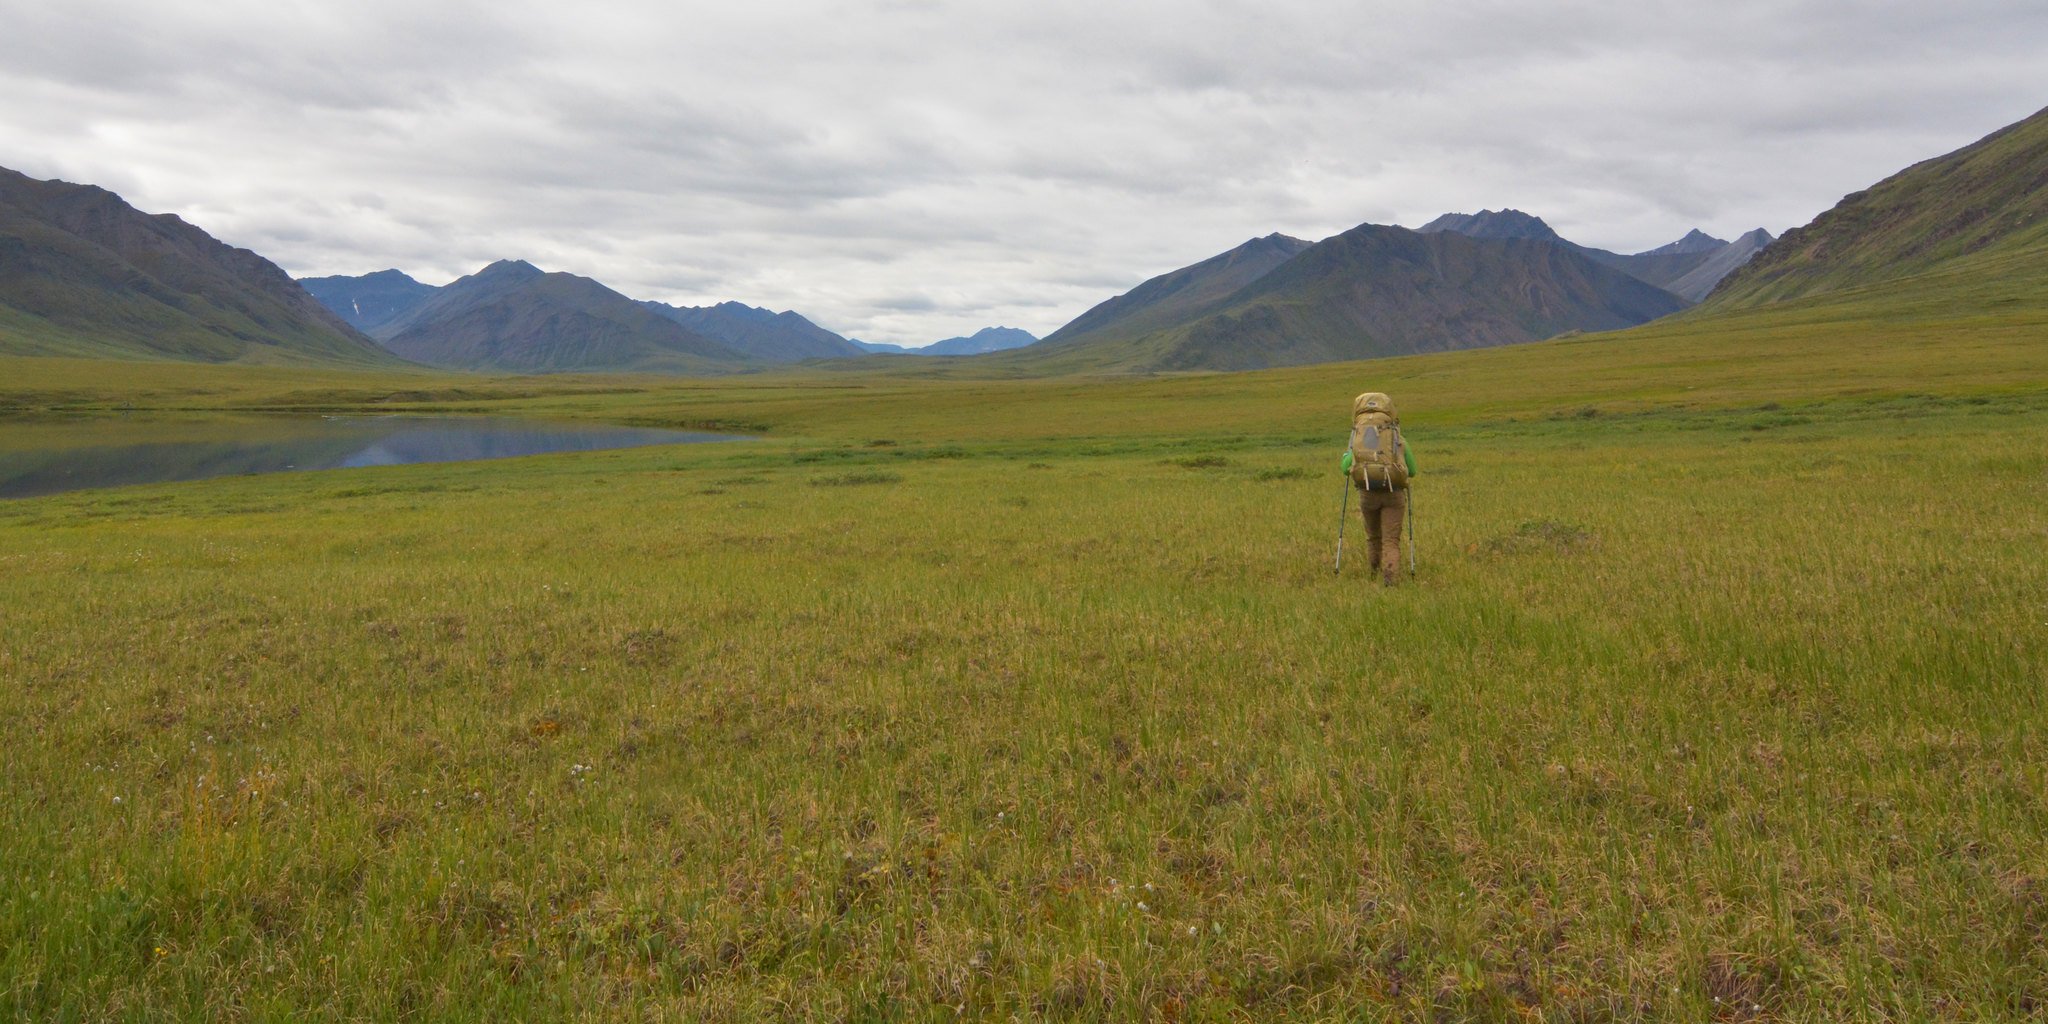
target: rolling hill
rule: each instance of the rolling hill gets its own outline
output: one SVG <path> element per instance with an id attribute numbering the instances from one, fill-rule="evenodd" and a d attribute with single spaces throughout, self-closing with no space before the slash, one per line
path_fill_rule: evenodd
<path id="1" fill-rule="evenodd" d="M 1703 305 L 1712 310 L 1736 309 L 1854 289 L 1942 270 L 1966 260 L 2018 257 L 2026 261 L 2048 260 L 2048 108 L 1960 150 L 1913 165 L 1863 191 L 1849 195 L 1812 222 L 1788 233 L 1720 282 Z"/>
<path id="2" fill-rule="evenodd" d="M 743 369 L 749 361 L 737 350 L 691 330 L 590 279 L 564 273 L 547 273 L 523 261 L 499 261 L 437 290 L 432 297 L 379 326 L 372 332 L 386 347 L 404 358 L 445 368 L 533 373 L 562 372 L 634 372 L 713 373 Z"/>
<path id="3" fill-rule="evenodd" d="M 275 264 L 250 251 L 226 245 L 174 215 L 142 214 L 113 193 L 95 186 L 39 180 L 0 167 L 0 353 L 193 360 L 211 362 L 396 364 L 396 360 L 322 306 Z"/>
<path id="4" fill-rule="evenodd" d="M 1216 289 L 1214 268 L 1241 266 L 1242 248 L 1155 280 L 1086 314 L 1104 323 L 1089 332 L 1080 319 L 1028 351 L 1054 366 L 1152 370 L 1238 370 L 1498 345 L 1542 339 L 1571 330 L 1610 330 L 1639 324 L 1684 308 L 1683 300 L 1546 238 L 1476 238 L 1450 231 L 1427 233 L 1370 223 L 1301 249 L 1234 290 L 1179 307 L 1193 312 L 1175 322 L 1165 315 L 1175 299 L 1194 289 L 1157 288 L 1163 282 L 1189 281 Z M 1138 315 L 1118 318 L 1100 315 L 1123 308 Z M 1139 302 L 1148 289 L 1161 298 Z"/>

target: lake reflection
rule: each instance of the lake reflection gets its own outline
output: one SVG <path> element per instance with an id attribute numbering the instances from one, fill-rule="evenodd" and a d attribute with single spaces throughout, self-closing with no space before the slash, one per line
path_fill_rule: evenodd
<path id="1" fill-rule="evenodd" d="M 72 424 L 0 424 L 0 498 L 27 497 L 83 489 L 261 473 L 495 459 L 541 454 L 745 439 L 738 435 L 494 418 L 357 417 L 279 418 L 222 422 L 82 421 Z"/>

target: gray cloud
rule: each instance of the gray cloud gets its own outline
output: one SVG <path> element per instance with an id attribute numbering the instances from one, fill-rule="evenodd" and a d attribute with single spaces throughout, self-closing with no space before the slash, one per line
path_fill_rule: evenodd
<path id="1" fill-rule="evenodd" d="M 649 2 L 276 4 L 272 2 L 0 1 L 0 163 L 34 175 L 102 183 L 146 210 L 174 212 L 303 276 L 396 267 L 444 282 L 503 256 L 595 277 L 634 296 L 697 303 L 729 299 L 802 311 L 826 326 L 872 340 L 919 343 L 1002 322 L 1043 333 L 1134 282 L 1275 230 L 1317 239 L 1366 220 L 1414 224 L 1444 211 L 1517 205 L 1584 243 L 1629 251 L 1664 243 L 1697 226 L 1725 237 L 1761 225 L 1780 232 L 1905 164 L 1954 148 L 2040 108 L 2048 9 L 2024 0 L 1684 3 L 1174 0 L 1000 4 L 907 0 L 774 2 L 696 10 Z"/>

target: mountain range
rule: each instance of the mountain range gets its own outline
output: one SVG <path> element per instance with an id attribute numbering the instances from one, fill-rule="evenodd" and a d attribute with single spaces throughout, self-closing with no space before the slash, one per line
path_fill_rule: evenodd
<path id="1" fill-rule="evenodd" d="M 689 355 L 712 361 L 678 372 L 717 372 L 734 368 L 864 356 L 868 354 L 969 355 L 1014 349 L 1037 342 L 1034 336 L 1017 328 L 993 327 L 919 348 L 849 340 L 792 311 L 780 312 L 730 301 L 702 307 L 678 306 L 644 299 L 635 304 L 697 337 L 694 343 L 679 342 L 674 333 L 617 307 L 624 296 L 563 287 L 527 295 L 527 302 L 549 302 L 562 306 L 547 313 L 533 307 L 495 321 L 470 315 L 479 300 L 473 294 L 458 302 L 438 297 L 446 290 L 422 283 L 395 269 L 362 275 L 309 278 L 301 281 L 307 291 L 345 321 L 410 359 L 451 368 L 538 372 L 544 369 L 653 370 L 680 365 L 674 351 L 681 344 Z M 503 261 L 447 287 L 469 293 L 491 288 L 505 291 L 542 272 L 523 262 Z M 605 324 L 606 348 L 563 333 L 562 323 Z M 475 333 L 481 325 L 500 332 L 489 344 Z M 551 333 L 534 333 L 543 321 L 557 325 Z M 541 350 L 563 350 L 560 357 L 545 356 Z M 725 351 L 706 349 L 707 340 Z"/>
<path id="2" fill-rule="evenodd" d="M 777 312 L 730 301 L 707 307 L 679 307 L 651 301 L 642 304 L 658 314 L 723 343 L 751 359 L 777 364 L 820 358 L 837 358 L 863 355 L 866 349 L 835 333 L 825 330 L 794 311 Z"/>
<path id="3" fill-rule="evenodd" d="M 746 358 L 728 346 L 683 327 L 591 279 L 564 273 L 547 273 L 524 261 L 501 260 L 442 288 L 372 328 L 370 335 L 403 359 L 441 368 L 535 373 L 568 371 L 708 373 L 742 369 Z"/>
<path id="4" fill-rule="evenodd" d="M 36 179 L 0 167 L 0 353 L 173 359 L 218 362 L 396 364 L 390 355 L 317 302 L 276 265 L 248 250 L 226 245 L 175 216 L 142 214 L 113 193 L 94 186 Z"/>
<path id="5" fill-rule="evenodd" d="M 1478 214 L 1445 214 L 1417 229 L 1423 233 L 1454 232 L 1474 237 L 1536 239 L 1557 243 L 1694 303 L 1703 300 L 1718 281 L 1774 241 L 1768 230 L 1757 228 L 1729 243 L 1694 229 L 1675 242 L 1636 254 L 1622 254 L 1573 243 L 1561 237 L 1543 220 L 1518 210 L 1507 209 L 1482 211 Z"/>
<path id="6" fill-rule="evenodd" d="M 869 349 L 818 326 L 794 311 L 778 312 L 733 301 L 700 308 L 632 300 L 609 289 L 571 286 L 564 280 L 545 287 L 525 285 L 542 272 L 521 261 L 503 261 L 443 288 L 423 284 L 394 269 L 362 275 L 309 278 L 301 282 L 311 294 L 346 321 L 413 358 L 438 366 L 530 372 L 537 368 L 657 370 L 666 367 L 686 372 L 717 372 L 734 368 L 866 355 Z M 516 302 L 527 307 L 516 313 L 500 308 L 497 320 L 480 319 L 473 313 L 487 292 L 499 303 Z M 493 330 L 523 332 L 496 336 L 488 347 L 475 331 L 486 326 Z M 516 301 L 508 292 L 524 289 Z M 449 299 L 449 288 L 464 294 Z M 563 349 L 559 356 L 541 351 Z"/>
<path id="7" fill-rule="evenodd" d="M 1919 289 L 1952 304 L 1983 282 L 2048 280 L 2048 110 L 1962 149 L 1910 167 L 1858 193 L 1779 240 L 1760 228 L 1727 242 L 1696 230 L 1667 245 L 1626 255 L 1563 240 L 1542 219 L 1511 209 L 1444 215 L 1416 230 L 1368 223 L 1315 243 L 1274 233 L 1150 280 L 1094 306 L 1035 345 L 1026 332 L 997 327 L 915 351 L 926 354 L 977 353 L 1009 372 L 1231 370 L 1540 340 L 1562 332 L 1618 329 L 1682 311 L 1696 298 L 1703 314 L 1869 289 Z M 106 189 L 0 171 L 0 354 L 394 366 L 405 360 L 446 368 L 523 372 L 586 371 L 724 373 L 893 348 L 850 341 L 792 313 L 730 303 L 695 308 L 636 301 L 595 281 L 507 259 L 438 289 L 393 270 L 296 282 L 256 253 L 224 244 L 175 216 L 143 214 Z"/>
<path id="8" fill-rule="evenodd" d="M 1572 330 L 1609 330 L 1638 324 L 1685 308 L 1684 300 L 1545 237 L 1474 237 L 1455 231 L 1418 232 L 1395 226 L 1366 224 L 1313 244 L 1279 234 L 1253 239 L 1221 255 L 1155 278 L 1090 310 L 1037 346 L 1044 358 L 1077 366 L 1147 370 L 1239 370 L 1534 341 Z"/>
<path id="9" fill-rule="evenodd" d="M 1563 332 L 1621 329 L 1677 312 L 1706 296 L 1716 282 L 1773 241 L 1761 228 L 1728 242 L 1694 229 L 1677 241 L 1642 253 L 1620 254 L 1569 242 L 1539 218 L 1515 209 L 1445 214 L 1417 229 L 1367 224 L 1316 243 L 1278 234 L 1257 238 L 1201 262 L 1153 278 L 1089 310 L 1052 334 L 1029 356 L 1073 368 L 1144 370 L 1232 370 L 1533 341 Z"/>
<path id="10" fill-rule="evenodd" d="M 874 343 L 854 339 L 851 343 L 870 353 L 939 356 L 977 355 L 1016 349 L 1035 344 L 1039 339 L 1025 330 L 1000 326 L 981 329 L 972 335 L 945 339 L 922 347 L 909 347 L 885 343 Z"/>

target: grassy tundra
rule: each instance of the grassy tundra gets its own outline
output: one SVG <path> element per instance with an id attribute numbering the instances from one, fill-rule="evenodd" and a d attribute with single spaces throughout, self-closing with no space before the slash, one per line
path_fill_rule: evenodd
<path id="1" fill-rule="evenodd" d="M 1859 325 L 1829 315 L 1712 321 L 1516 349 L 1219 378 L 975 380 L 952 368 L 684 383 L 344 375 L 13 360 L 0 399 L 20 410 L 291 408 L 444 408 L 749 428 L 762 442 L 207 481 L 0 504 L 0 1009 L 30 1019 L 1408 1019 L 2022 1019 L 2048 1004 L 2048 367 L 2038 315 L 1930 326 L 1894 312 Z M 1330 571 L 1347 400 L 1369 385 L 1401 397 L 1418 457 L 1420 576 L 1393 592 Z"/>

